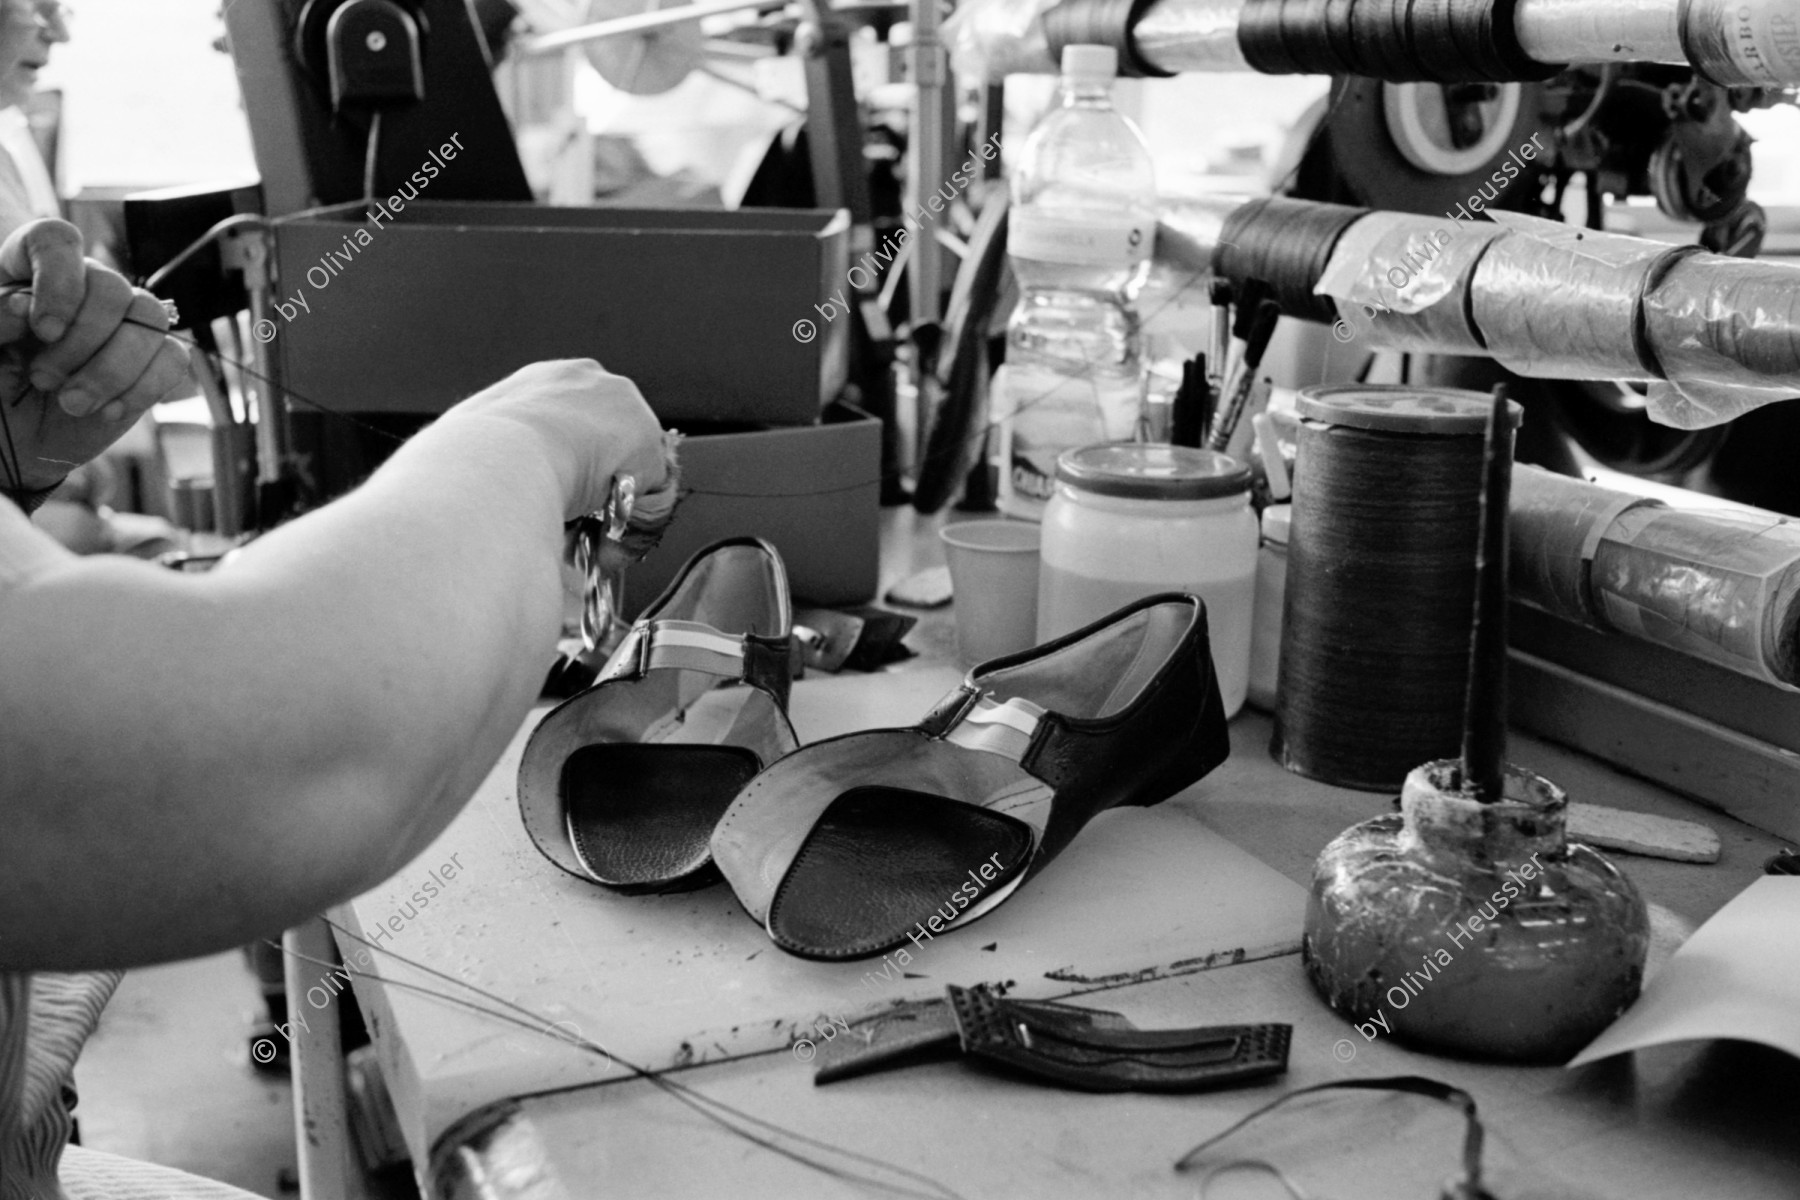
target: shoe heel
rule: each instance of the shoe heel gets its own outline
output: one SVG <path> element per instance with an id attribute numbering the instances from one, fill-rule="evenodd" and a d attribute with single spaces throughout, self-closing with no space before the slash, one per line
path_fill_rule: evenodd
<path id="1" fill-rule="evenodd" d="M 1183 684 L 1196 711 L 1195 720 L 1164 768 L 1118 806 L 1149 807 L 1171 798 L 1191 786 L 1226 760 L 1230 751 L 1229 727 L 1225 719 L 1222 699 L 1212 667 L 1209 650 L 1203 638 L 1198 647 L 1192 680 Z"/>

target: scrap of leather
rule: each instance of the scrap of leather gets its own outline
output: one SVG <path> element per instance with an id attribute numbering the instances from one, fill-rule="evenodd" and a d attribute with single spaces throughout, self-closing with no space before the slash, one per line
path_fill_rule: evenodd
<path id="1" fill-rule="evenodd" d="M 998 1063 L 1050 1083 L 1081 1090 L 1181 1092 L 1232 1086 L 1285 1072 L 1291 1029 L 1287 1024 L 1265 1024 L 1141 1030 L 1119 1013 L 1054 1002 L 1007 999 L 987 987 L 963 988 L 951 985 L 945 998 L 905 1003 L 850 1025 L 848 1033 L 821 1046 L 815 1072 L 816 1086 L 883 1069 L 943 1057 L 954 1051 Z"/>

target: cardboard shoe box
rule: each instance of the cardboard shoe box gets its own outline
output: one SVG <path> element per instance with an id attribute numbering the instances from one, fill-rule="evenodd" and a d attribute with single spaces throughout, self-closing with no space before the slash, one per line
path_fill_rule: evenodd
<path id="1" fill-rule="evenodd" d="M 769 539 L 784 558 L 793 597 L 826 606 L 861 604 L 876 596 L 879 566 L 880 422 L 848 404 L 832 405 L 817 424 L 808 426 L 691 433 L 680 450 L 685 497 L 663 542 L 642 562 L 625 571 L 624 609 L 634 615 L 656 598 L 694 551 L 725 537 L 748 535 Z"/>
<path id="2" fill-rule="evenodd" d="M 590 358 L 635 381 L 663 421 L 813 422 L 844 388 L 848 358 L 848 321 L 826 321 L 816 306 L 843 285 L 848 264 L 848 215 L 840 210 L 643 210 L 419 201 L 394 212 L 353 203 L 296 214 L 276 225 L 277 313 L 255 336 L 275 344 L 290 391 L 350 412 L 432 414 L 527 363 L 554 358 Z"/>

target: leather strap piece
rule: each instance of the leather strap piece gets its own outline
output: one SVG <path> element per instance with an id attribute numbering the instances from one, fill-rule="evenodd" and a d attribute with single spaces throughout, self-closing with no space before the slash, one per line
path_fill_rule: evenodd
<path id="1" fill-rule="evenodd" d="M 983 693 L 972 705 L 965 705 L 960 716 L 943 734 L 945 740 L 967 749 L 996 754 L 1020 763 L 1029 751 L 1046 709 L 1022 698 L 1013 698 L 1001 703 Z"/>
<path id="2" fill-rule="evenodd" d="M 1101 1021 L 1073 1006 L 1056 1010 L 1041 1005 L 1029 1006 L 1002 998 L 984 987 L 966 989 L 952 985 L 947 989 L 964 1051 L 1061 1085 L 1089 1091 L 1185 1092 L 1233 1085 L 1285 1072 L 1292 1026 L 1284 1024 L 1237 1025 L 1144 1031 Z"/>
<path id="3" fill-rule="evenodd" d="M 760 687 L 785 702 L 791 680 L 792 642 L 749 635 L 730 636 L 699 622 L 671 620 L 639 621 L 621 643 L 598 678 L 601 682 L 640 678 L 654 670 L 683 670 L 699 672 Z"/>

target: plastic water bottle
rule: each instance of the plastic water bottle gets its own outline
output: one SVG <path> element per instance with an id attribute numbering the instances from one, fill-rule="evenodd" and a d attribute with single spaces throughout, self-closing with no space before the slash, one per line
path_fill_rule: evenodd
<path id="1" fill-rule="evenodd" d="M 1156 226 L 1153 160 L 1138 128 L 1113 108 L 1111 90 L 1116 73 L 1116 51 L 1109 47 L 1074 44 L 1063 49 L 1060 102 L 1031 133 L 1013 176 L 1007 250 L 1022 294 L 1008 326 L 1006 363 L 992 387 L 998 429 L 999 507 L 1009 516 L 1038 520 L 1053 489 L 1056 456 L 1065 449 L 1132 436 L 1142 403 L 1143 361 L 1134 298 L 1148 276 Z"/>

